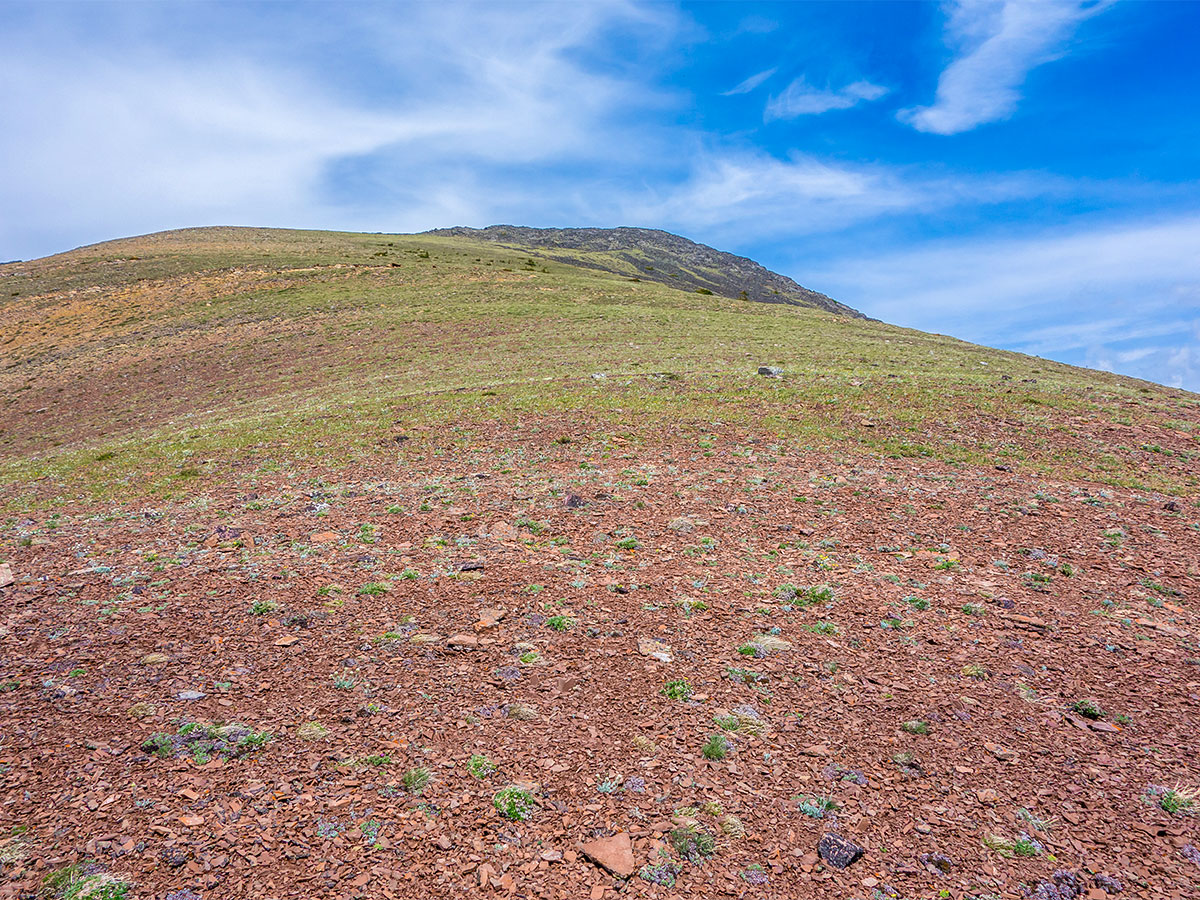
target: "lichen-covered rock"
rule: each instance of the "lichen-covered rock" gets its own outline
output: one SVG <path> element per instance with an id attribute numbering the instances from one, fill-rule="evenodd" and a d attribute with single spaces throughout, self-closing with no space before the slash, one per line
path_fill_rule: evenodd
<path id="1" fill-rule="evenodd" d="M 865 852 L 865 848 L 837 834 L 829 833 L 821 837 L 818 846 L 818 853 L 821 858 L 835 868 L 844 869 L 861 859 Z"/>

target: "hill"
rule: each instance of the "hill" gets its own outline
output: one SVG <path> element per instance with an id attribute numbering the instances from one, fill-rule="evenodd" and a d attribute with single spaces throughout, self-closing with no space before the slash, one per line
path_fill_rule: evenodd
<path id="1" fill-rule="evenodd" d="M 696 293 L 707 264 L 660 259 L 647 265 L 681 274 L 667 283 L 636 277 L 627 245 L 604 249 L 597 234 L 486 238 L 466 232 L 399 236 L 209 227 L 124 239 L 0 268 L 0 713 L 4 728 L 0 893 L 11 896 L 216 898 L 665 897 L 671 896 L 1036 898 L 1195 895 L 1200 873 L 1194 830 L 1200 706 L 1199 396 L 890 326 L 841 311 Z"/>
<path id="2" fill-rule="evenodd" d="M 431 235 L 458 237 L 501 244 L 518 252 L 536 251 L 533 255 L 572 265 L 589 267 L 684 289 L 757 302 L 784 303 L 864 318 L 862 314 L 826 296 L 799 285 L 791 279 L 768 270 L 752 260 L 720 251 L 661 230 L 638 228 L 536 228 L 500 225 L 481 229 L 458 227 L 426 232 Z"/>

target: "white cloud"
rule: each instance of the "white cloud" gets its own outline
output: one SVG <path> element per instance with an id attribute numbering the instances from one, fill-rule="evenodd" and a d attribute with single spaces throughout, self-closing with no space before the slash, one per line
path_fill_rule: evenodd
<path id="1" fill-rule="evenodd" d="M 1019 239 L 994 240 L 983 237 L 939 243 L 881 255 L 845 257 L 830 265 L 807 268 L 799 281 L 886 321 L 1072 362 L 1108 368 L 1200 391 L 1200 237 L 1200 215 L 1167 220 L 1123 225 L 1099 224 Z"/>
<path id="2" fill-rule="evenodd" d="M 764 117 L 766 121 L 795 118 L 804 115 L 821 114 L 829 111 L 848 109 L 862 102 L 876 101 L 890 92 L 888 88 L 863 80 L 857 81 L 838 89 L 819 89 L 812 86 L 803 77 L 795 79 L 782 94 L 771 97 L 765 109 Z"/>
<path id="3" fill-rule="evenodd" d="M 185 225 L 223 223 L 362 228 L 446 225 L 481 203 L 465 190 L 486 167 L 542 165 L 566 160 L 578 166 L 651 156 L 652 129 L 627 128 L 615 135 L 614 123 L 665 103 L 663 94 L 609 65 L 603 72 L 587 68 L 578 50 L 623 30 L 649 35 L 628 51 L 648 53 L 675 33 L 671 10 L 616 3 L 555 5 L 528 12 L 501 5 L 418 4 L 404 7 L 347 8 L 330 27 L 344 29 L 342 52 L 353 46 L 362 71 L 344 74 L 341 62 L 323 66 L 319 47 L 293 52 L 293 41 L 317 43 L 309 20 L 289 29 L 284 7 L 265 7 L 268 21 L 222 21 L 232 8 L 194 7 L 209 33 L 184 49 L 170 43 L 186 26 L 155 21 L 156 10 L 145 6 L 137 29 L 105 21 L 94 36 L 51 3 L 34 26 L 0 35 L 0 83 L 6 98 L 6 127 L 0 137 L 0 258 L 34 255 L 92 240 Z M 371 203 L 338 195 L 330 169 L 378 156 L 391 161 L 378 195 L 409 194 L 412 205 L 390 211 L 377 204 L 370 219 L 360 215 Z M 267 45 L 242 36 L 266 25 L 279 32 Z"/>
<path id="4" fill-rule="evenodd" d="M 1064 188 L 1058 179 L 1032 174 L 981 177 L 932 174 L 919 169 L 835 162 L 797 153 L 784 160 L 758 153 L 700 151 L 692 154 L 687 176 L 666 188 L 613 191 L 608 197 L 608 209 L 597 214 L 604 221 L 655 223 L 728 248 L 744 247 L 756 240 L 836 232 L 854 224 L 904 214 L 930 213 L 960 206 L 975 206 L 1057 194 Z"/>
<path id="5" fill-rule="evenodd" d="M 921 131 L 949 135 L 969 130 L 979 125 L 1007 118 L 1014 112 L 1021 97 L 1020 90 L 1029 71 L 1066 53 L 1068 42 L 1081 22 L 1113 5 L 1113 0 L 955 0 L 946 25 L 946 42 L 957 50 L 958 56 L 941 74 L 934 104 L 900 111 L 899 118 Z"/>
<path id="6" fill-rule="evenodd" d="M 772 76 L 778 70 L 773 67 L 750 76 L 733 88 L 729 90 L 722 92 L 721 96 L 731 96 L 749 93 L 759 86 Z"/>

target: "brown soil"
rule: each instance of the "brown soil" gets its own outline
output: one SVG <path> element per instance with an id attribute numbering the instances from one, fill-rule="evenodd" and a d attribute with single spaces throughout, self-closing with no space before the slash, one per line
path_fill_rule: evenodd
<path id="1" fill-rule="evenodd" d="M 56 521 L 16 519 L 0 535 L 16 582 L 0 589 L 3 747 L 3 896 L 35 891 L 48 871 L 89 858 L 136 883 L 131 897 L 231 897 L 865 897 L 1020 897 L 1057 870 L 1072 869 L 1099 898 L 1092 873 L 1121 880 L 1126 897 L 1197 897 L 1200 866 L 1186 855 L 1200 819 L 1156 806 L 1150 787 L 1195 786 L 1200 745 L 1200 537 L 1195 506 L 1161 497 L 918 461 L 806 455 L 714 427 L 710 443 L 682 433 L 650 443 L 589 441 L 582 429 L 527 426 L 472 445 L 345 470 L 248 477 L 183 506 L 67 509 Z M 659 861 L 672 829 L 689 819 L 716 838 L 716 853 L 700 866 L 683 860 L 674 888 L 614 876 L 578 853 L 581 843 L 628 831 L 637 868 Z M 142 743 L 187 721 L 244 723 L 274 739 L 238 758 L 155 757 Z M 531 782 L 536 805 L 527 821 L 503 820 L 491 800 L 501 786 Z M 833 831 L 867 850 L 845 871 L 822 864 L 816 845 Z M 724 715 L 762 726 L 729 734 L 730 755 L 710 762 L 700 752 Z M 834 602 L 804 608 L 772 593 L 783 584 L 833 586 Z M 1043 847 L 1037 856 L 1010 859 L 983 845 L 993 835 L 1014 840 L 1024 831 Z M 774 627 L 790 646 L 757 659 L 737 649 Z M 418 795 L 404 789 L 404 772 L 424 766 L 432 778 Z M 833 819 L 805 815 L 800 800 L 833 799 Z M 466 770 L 471 755 L 487 755 L 499 769 L 481 780 Z M 690 681 L 689 701 L 661 695 L 670 679 Z M 1089 698 L 1105 711 L 1095 722 L 1069 709 Z M 669 646 L 669 664 L 645 655 L 653 640 Z M 505 611 L 495 627 L 475 627 L 486 609 Z M 560 634 L 543 621 L 558 613 L 574 623 Z M 297 730 L 313 721 L 328 732 L 303 741 Z M 1041 831 L 1019 816 L 1021 808 L 1051 824 Z M 734 668 L 759 674 L 760 685 L 742 683 Z M 925 736 L 901 728 L 913 720 L 929 724 Z M 948 874 L 921 861 L 948 857 Z M 831 621 L 836 634 L 805 628 Z M 707 604 L 686 616 L 683 600 Z M 277 608 L 254 616 L 256 600 Z"/>

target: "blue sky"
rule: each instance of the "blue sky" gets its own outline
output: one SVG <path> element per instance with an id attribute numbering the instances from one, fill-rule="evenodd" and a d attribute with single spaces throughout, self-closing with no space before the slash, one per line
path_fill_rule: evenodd
<path id="1" fill-rule="evenodd" d="M 1200 390 L 1200 3 L 961 0 L 947 3 L 705 3 L 345 4 L 0 3 L 0 259 L 29 258 L 119 236 L 208 223 L 408 232 L 455 224 L 638 225 L 663 228 L 748 256 L 885 321 Z"/>

